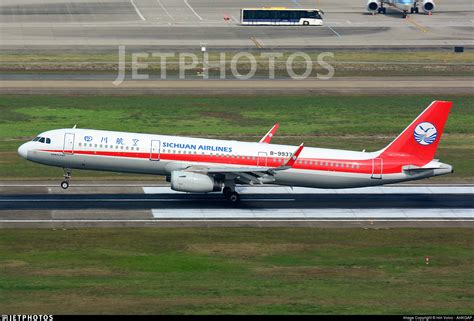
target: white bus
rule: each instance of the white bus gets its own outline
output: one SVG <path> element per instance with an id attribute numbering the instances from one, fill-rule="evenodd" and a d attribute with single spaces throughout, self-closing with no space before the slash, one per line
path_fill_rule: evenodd
<path id="1" fill-rule="evenodd" d="M 247 8 L 241 9 L 240 21 L 242 25 L 302 25 L 306 26 L 313 25 L 319 26 L 323 25 L 322 13 L 324 14 L 321 10 L 315 9 L 293 9 L 281 7 L 273 7 L 269 8 Z"/>

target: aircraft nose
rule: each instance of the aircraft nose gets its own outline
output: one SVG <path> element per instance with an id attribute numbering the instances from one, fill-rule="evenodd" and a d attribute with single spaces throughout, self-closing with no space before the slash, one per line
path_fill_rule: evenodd
<path id="1" fill-rule="evenodd" d="M 18 153 L 22 158 L 27 159 L 27 152 L 28 150 L 27 143 L 25 143 L 21 145 L 18 149 Z"/>

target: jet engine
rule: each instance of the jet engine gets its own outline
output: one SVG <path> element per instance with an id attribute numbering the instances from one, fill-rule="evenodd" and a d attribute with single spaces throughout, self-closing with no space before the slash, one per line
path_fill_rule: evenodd
<path id="1" fill-rule="evenodd" d="M 423 10 L 426 12 L 431 12 L 435 10 L 435 5 L 434 1 L 430 0 L 423 0 L 422 5 Z"/>
<path id="2" fill-rule="evenodd" d="M 371 12 L 376 12 L 381 6 L 381 5 L 380 1 L 370 0 L 368 0 L 367 5 L 367 10 Z"/>
<path id="3" fill-rule="evenodd" d="M 222 190 L 222 182 L 217 181 L 213 178 L 205 174 L 201 174 L 192 172 L 182 171 L 172 171 L 170 180 L 171 184 L 171 189 L 176 191 L 189 192 L 193 192 L 204 193 Z"/>

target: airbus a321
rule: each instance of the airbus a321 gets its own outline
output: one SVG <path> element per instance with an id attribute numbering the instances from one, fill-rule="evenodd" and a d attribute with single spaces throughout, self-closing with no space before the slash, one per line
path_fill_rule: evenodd
<path id="1" fill-rule="evenodd" d="M 23 159 L 46 165 L 64 168 L 64 180 L 61 184 L 62 188 L 68 188 L 72 169 L 81 169 L 161 175 L 165 176 L 175 191 L 196 193 L 221 192 L 232 202 L 239 201 L 239 195 L 235 190 L 236 185 L 270 184 L 319 188 L 351 188 L 395 183 L 421 179 L 450 173 L 454 170 L 451 165 L 442 163 L 434 158 L 452 103 L 443 101 L 434 101 L 393 141 L 387 147 L 375 152 L 363 152 L 306 147 L 271 144 L 271 140 L 278 127 L 278 123 L 258 142 L 246 142 L 145 134 L 74 128 L 57 129 L 44 132 L 19 147 L 18 152 Z"/>
<path id="2" fill-rule="evenodd" d="M 399 9 L 403 12 L 403 19 L 407 16 L 408 12 L 413 14 L 414 13 L 419 13 L 419 6 L 421 5 L 422 10 L 430 15 L 434 11 L 436 6 L 434 0 L 368 0 L 367 5 L 367 10 L 372 13 L 379 13 L 386 14 L 386 7 L 388 6 Z"/>

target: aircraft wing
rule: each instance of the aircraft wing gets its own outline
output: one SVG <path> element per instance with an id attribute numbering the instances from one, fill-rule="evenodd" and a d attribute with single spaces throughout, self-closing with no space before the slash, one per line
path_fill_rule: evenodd
<path id="1" fill-rule="evenodd" d="M 279 123 L 275 123 L 274 125 L 259 142 L 260 143 L 265 143 L 269 144 L 271 140 L 275 134 L 279 127 Z"/>
<path id="2" fill-rule="evenodd" d="M 257 183 L 261 184 L 266 183 L 270 183 L 274 181 L 273 177 L 276 172 L 289 169 L 293 166 L 305 145 L 301 144 L 292 156 L 282 165 L 278 167 L 259 166 L 255 167 L 246 166 L 236 167 L 222 165 L 205 167 L 206 166 L 195 167 L 191 166 L 185 170 L 200 173 L 211 175 L 222 175 L 226 176 L 226 179 L 232 179 L 247 184 L 252 184 Z"/>

